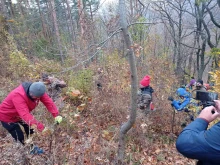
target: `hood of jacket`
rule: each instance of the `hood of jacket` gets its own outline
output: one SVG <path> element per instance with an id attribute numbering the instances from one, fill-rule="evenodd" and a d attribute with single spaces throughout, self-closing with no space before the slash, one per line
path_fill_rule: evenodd
<path id="1" fill-rule="evenodd" d="M 31 99 L 33 101 L 35 100 L 30 96 L 29 91 L 29 87 L 31 86 L 32 82 L 24 82 L 23 81 L 22 86 L 24 89 L 24 90 L 30 100 Z"/>
<path id="2" fill-rule="evenodd" d="M 189 98 L 190 96 L 190 94 L 183 88 L 178 88 L 176 92 L 178 96 L 186 98 Z"/>

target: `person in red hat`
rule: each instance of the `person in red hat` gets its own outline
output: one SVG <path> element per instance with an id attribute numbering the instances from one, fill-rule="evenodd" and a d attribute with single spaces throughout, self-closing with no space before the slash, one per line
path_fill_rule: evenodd
<path id="1" fill-rule="evenodd" d="M 154 106 L 152 100 L 152 94 L 154 91 L 152 87 L 150 85 L 150 77 L 151 76 L 147 75 L 140 81 L 140 91 L 138 95 L 138 106 L 140 109 L 153 110 L 154 110 Z"/>

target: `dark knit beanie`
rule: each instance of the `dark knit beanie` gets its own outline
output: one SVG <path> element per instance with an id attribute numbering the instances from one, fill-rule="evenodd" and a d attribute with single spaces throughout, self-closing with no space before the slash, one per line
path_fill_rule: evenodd
<path id="1" fill-rule="evenodd" d="M 198 80 L 197 82 L 201 84 L 202 86 L 203 84 L 203 80 Z"/>
<path id="2" fill-rule="evenodd" d="M 29 92 L 31 96 L 32 95 L 36 97 L 40 97 L 45 93 L 46 89 L 44 83 L 40 82 L 35 82 L 31 84 L 29 88 Z"/>

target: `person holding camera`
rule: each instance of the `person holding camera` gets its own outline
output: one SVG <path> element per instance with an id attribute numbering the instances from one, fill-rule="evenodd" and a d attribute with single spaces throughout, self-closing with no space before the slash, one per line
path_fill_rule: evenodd
<path id="1" fill-rule="evenodd" d="M 219 165 L 220 163 L 220 139 L 219 141 L 220 135 L 220 122 L 217 123 L 211 127 L 212 128 L 207 129 L 210 122 L 214 121 L 216 118 L 220 117 L 220 102 L 219 100 L 215 100 L 215 106 L 209 106 L 204 108 L 199 115 L 196 120 L 195 120 L 185 127 L 178 137 L 176 143 L 176 147 L 179 152 L 186 157 L 193 159 L 197 159 L 198 160 L 197 165 Z"/>

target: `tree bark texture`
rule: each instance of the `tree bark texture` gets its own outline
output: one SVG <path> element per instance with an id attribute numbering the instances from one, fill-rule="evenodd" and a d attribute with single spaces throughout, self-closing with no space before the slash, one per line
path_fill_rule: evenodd
<path id="1" fill-rule="evenodd" d="M 121 164 L 123 163 L 125 148 L 125 137 L 127 132 L 131 129 L 134 124 L 136 119 L 137 99 L 137 71 L 135 59 L 134 52 L 132 48 L 132 42 L 128 29 L 128 25 L 126 21 L 126 12 L 125 1 L 123 0 L 119 0 L 119 4 L 120 20 L 120 24 L 122 28 L 122 32 L 124 40 L 125 40 L 126 48 L 128 52 L 130 68 L 131 76 L 131 102 L 130 115 L 129 120 L 125 123 L 123 123 L 120 129 L 119 142 L 118 151 L 117 164 Z"/>
<path id="2" fill-rule="evenodd" d="M 61 62 L 64 63 L 63 53 L 61 43 L 60 35 L 58 26 L 56 12 L 55 8 L 55 4 L 54 0 L 51 0 L 50 3 L 52 11 L 53 21 L 55 32 L 56 38 L 57 36 L 57 41 L 58 47 L 60 54 Z"/>

